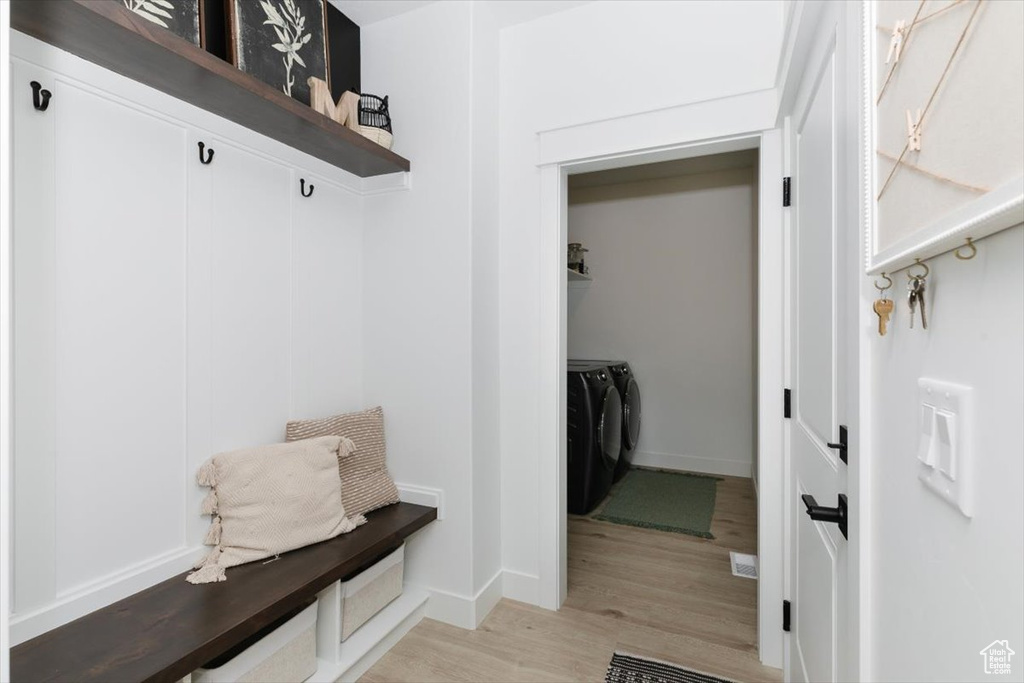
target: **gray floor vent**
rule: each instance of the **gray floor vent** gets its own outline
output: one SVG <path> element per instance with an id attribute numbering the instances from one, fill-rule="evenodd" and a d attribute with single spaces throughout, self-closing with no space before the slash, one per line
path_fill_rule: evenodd
<path id="1" fill-rule="evenodd" d="M 754 579 L 758 579 L 757 559 L 757 555 L 744 554 L 730 551 L 730 556 L 732 575 L 740 577 Z"/>

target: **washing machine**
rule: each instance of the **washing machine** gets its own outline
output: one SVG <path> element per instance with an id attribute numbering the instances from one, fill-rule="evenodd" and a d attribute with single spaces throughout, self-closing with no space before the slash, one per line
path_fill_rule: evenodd
<path id="1" fill-rule="evenodd" d="M 623 361 L 586 360 L 570 360 L 568 364 L 570 368 L 600 366 L 607 367 L 620 396 L 622 408 L 622 448 L 614 476 L 614 481 L 618 481 L 628 470 L 632 461 L 633 453 L 637 446 L 640 433 L 641 417 L 641 400 L 639 386 L 634 377 L 629 362 Z"/>
<path id="2" fill-rule="evenodd" d="M 572 514 L 587 514 L 606 496 L 613 482 L 622 446 L 622 410 L 620 396 L 608 367 L 601 365 L 575 364 L 567 370 L 567 410 L 568 512 Z"/>

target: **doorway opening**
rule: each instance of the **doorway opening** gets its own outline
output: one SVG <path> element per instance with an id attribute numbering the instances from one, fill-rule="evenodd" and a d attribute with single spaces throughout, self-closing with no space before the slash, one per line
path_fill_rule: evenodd
<path id="1" fill-rule="evenodd" d="M 757 657 L 756 512 L 757 392 L 758 152 L 757 148 L 570 175 L 567 180 L 567 428 L 568 580 L 565 610 L 601 615 L 610 622 L 641 618 L 644 627 L 660 634 L 648 647 L 648 656 L 668 661 L 679 660 L 679 641 L 702 641 L 736 650 L 727 662 L 684 658 L 705 671 L 744 678 L 767 676 Z"/>
<path id="2" fill-rule="evenodd" d="M 570 160 L 541 167 L 544 276 L 551 298 L 542 297 L 541 314 L 553 335 L 541 344 L 550 383 L 541 393 L 541 414 L 552 417 L 542 428 L 553 440 L 541 470 L 540 589 L 542 605 L 611 617 L 621 628 L 642 621 L 649 630 L 661 618 L 668 633 L 704 632 L 716 644 L 732 643 L 751 657 L 733 676 L 757 676 L 760 664 L 782 668 L 783 529 L 783 228 L 780 183 L 783 168 L 781 132 L 775 130 L 602 158 Z M 591 373 L 605 368 L 606 379 L 592 377 L 591 405 L 606 400 L 620 412 L 600 429 L 598 416 L 590 443 L 569 444 L 578 408 L 570 408 L 570 393 L 587 386 L 577 375 L 575 388 L 570 386 L 570 359 Z M 614 474 L 621 453 L 604 453 L 615 489 L 603 483 L 583 496 L 582 508 L 568 449 L 601 450 L 601 441 L 624 440 L 631 469 Z M 759 558 L 757 581 L 732 575 L 729 550 Z M 582 243 L 582 266 L 573 258 L 576 273 L 568 273 L 568 243 Z M 622 370 L 637 384 L 643 403 L 631 405 Z M 669 205 L 676 219 L 655 221 L 659 203 Z M 724 570 L 717 583 L 701 584 L 713 564 Z M 728 239 L 717 233 L 725 216 L 737 225 Z M 719 607 L 737 618 L 731 631 L 714 611 Z M 681 511 L 671 502 L 681 496 L 696 509 Z M 612 605 L 611 596 L 636 602 Z M 622 411 L 623 401 L 639 415 Z"/>

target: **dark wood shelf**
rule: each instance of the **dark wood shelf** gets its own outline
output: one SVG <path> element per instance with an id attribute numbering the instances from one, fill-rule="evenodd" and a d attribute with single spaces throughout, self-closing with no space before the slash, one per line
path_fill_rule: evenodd
<path id="1" fill-rule="evenodd" d="M 128 10 L 119 0 L 14 0 L 11 7 L 12 28 L 265 135 L 361 177 L 365 177 L 410 170 L 409 161 L 343 126 L 187 41 Z M 51 106 L 60 106 L 55 98 Z"/>
<path id="2" fill-rule="evenodd" d="M 330 584 L 359 571 L 398 546 L 408 536 L 436 519 L 436 508 L 400 503 L 367 514 L 368 523 L 340 537 L 284 554 L 271 564 L 256 562 L 228 569 L 226 582 L 195 585 L 186 582 L 184 573 L 12 648 L 10 659 L 11 681 L 176 681 L 313 599 Z"/>

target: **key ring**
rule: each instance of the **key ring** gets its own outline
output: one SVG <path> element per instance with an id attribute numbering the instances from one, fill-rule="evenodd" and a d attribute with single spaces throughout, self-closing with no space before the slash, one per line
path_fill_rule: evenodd
<path id="1" fill-rule="evenodd" d="M 885 280 L 887 284 L 883 286 L 878 284 L 877 279 L 874 283 L 874 285 L 881 293 L 884 298 L 884 292 L 893 286 L 893 282 L 891 278 L 884 272 L 882 272 L 881 275 Z"/>
<path id="2" fill-rule="evenodd" d="M 924 268 L 924 273 L 920 274 L 912 274 L 908 268 L 907 276 L 909 280 L 920 279 L 924 279 L 929 275 L 930 271 L 929 267 L 926 264 L 922 263 L 920 259 L 915 259 L 915 265 L 918 265 Z"/>

